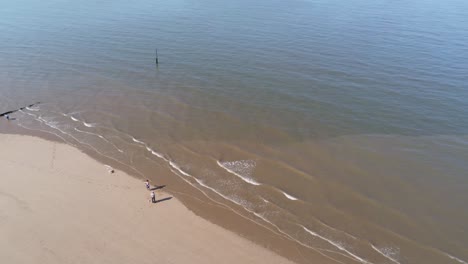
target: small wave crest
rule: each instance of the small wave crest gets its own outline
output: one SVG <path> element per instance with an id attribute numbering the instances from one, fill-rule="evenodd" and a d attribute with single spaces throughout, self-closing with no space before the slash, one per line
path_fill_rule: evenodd
<path id="1" fill-rule="evenodd" d="M 468 264 L 468 262 L 465 261 L 449 254 L 447 253 L 445 253 L 448 257 L 460 263 L 464 264 Z"/>
<path id="2" fill-rule="evenodd" d="M 33 111 L 39 111 L 39 107 L 38 106 L 34 107 L 28 107 L 30 106 L 24 108 L 28 109 L 26 110 Z"/>
<path id="3" fill-rule="evenodd" d="M 87 127 L 94 127 L 97 125 L 94 123 L 89 123 L 83 122 L 83 124 Z"/>
<path id="4" fill-rule="evenodd" d="M 218 166 L 219 166 L 227 171 L 232 174 L 238 177 L 244 181 L 255 186 L 262 185 L 250 177 L 256 165 L 255 161 L 251 160 L 239 160 L 237 161 L 233 161 L 225 162 L 217 161 Z"/>
<path id="5" fill-rule="evenodd" d="M 167 160 L 163 155 L 155 151 L 151 150 L 151 153 L 156 156 L 162 159 Z"/>
<path id="6" fill-rule="evenodd" d="M 162 154 L 155 151 L 151 148 L 145 144 L 145 146 L 148 152 L 149 152 L 153 155 L 166 161 L 168 161 Z"/>
<path id="7" fill-rule="evenodd" d="M 102 139 L 106 142 L 112 145 L 115 149 L 121 153 L 124 153 L 124 151 L 119 148 L 113 143 L 107 139 L 103 136 L 99 134 L 86 131 L 81 130 L 77 128 L 74 128 L 74 130 L 79 132 L 82 133 L 93 135 L 98 137 Z"/>
<path id="8" fill-rule="evenodd" d="M 179 176 L 183 180 L 201 192 L 209 199 L 221 205 L 226 207 L 248 220 L 252 221 L 257 224 L 264 227 L 277 234 L 285 237 L 288 239 L 306 247 L 314 250 L 323 256 L 338 263 L 345 264 L 323 253 L 321 249 L 318 249 L 309 245 L 305 244 L 299 240 L 295 239 L 294 237 L 282 230 L 270 220 L 266 218 L 264 214 L 251 210 L 243 205 L 242 201 L 238 201 L 237 199 L 227 196 L 222 193 L 214 188 L 208 185 L 202 180 L 195 177 L 187 173 L 180 168 L 175 162 L 169 161 L 170 169 L 174 174 Z M 234 209 L 227 205 L 219 202 L 210 197 L 205 191 L 198 187 L 188 180 L 189 178 L 194 180 L 200 186 L 213 192 L 226 200 L 233 202 L 235 204 L 240 206 L 248 212 L 253 214 L 258 218 L 272 225 L 275 229 L 272 229 L 247 217 L 240 214 Z M 267 200 L 262 198 L 266 202 L 270 202 Z M 340 254 L 342 253 L 334 252 Z M 352 259 L 351 257 L 348 258 Z"/>
<path id="9" fill-rule="evenodd" d="M 185 176 L 189 177 L 193 179 L 201 186 L 215 193 L 226 200 L 238 205 L 245 209 L 247 211 L 251 213 L 255 214 L 255 212 L 249 209 L 245 204 L 244 200 L 238 197 L 237 198 L 233 197 L 230 197 L 222 193 L 218 190 L 206 184 L 203 180 L 193 176 L 181 169 L 179 165 L 169 160 L 169 164 L 172 169 L 170 170 L 177 174 L 181 174 Z"/>
<path id="10" fill-rule="evenodd" d="M 239 202 L 234 199 L 232 199 L 223 194 L 214 188 L 209 186 L 202 181 L 204 180 L 198 179 L 198 178 L 191 175 L 181 169 L 179 165 L 171 161 L 169 161 L 169 166 L 175 170 L 170 169 L 177 175 L 179 174 L 179 173 L 184 175 L 193 179 L 201 186 L 212 191 L 226 200 L 230 201 L 244 208 L 248 211 L 250 212 L 251 211 L 246 208 Z M 190 182 L 188 183 L 193 186 Z M 194 186 L 194 187 L 198 189 L 198 188 Z"/>
<path id="11" fill-rule="evenodd" d="M 103 136 L 99 134 L 86 131 L 81 130 L 77 128 L 75 128 L 73 129 L 79 132 L 88 134 L 96 136 L 107 141 Z"/>
<path id="12" fill-rule="evenodd" d="M 183 170 L 181 169 L 179 165 L 171 161 L 169 161 L 169 165 L 176 170 L 182 174 L 186 176 L 192 177 L 194 176 L 192 176 Z"/>
<path id="13" fill-rule="evenodd" d="M 76 118 L 72 116 L 69 117 L 74 121 L 77 122 L 80 121 Z"/>
<path id="14" fill-rule="evenodd" d="M 81 111 L 73 111 L 75 112 L 65 113 L 60 112 L 59 114 L 63 115 L 61 116 L 69 117 L 73 115 L 81 113 Z"/>
<path id="15" fill-rule="evenodd" d="M 333 227 L 329 225 L 328 225 L 322 221 L 321 220 L 317 220 L 321 223 L 320 224 L 328 228 L 337 232 L 339 232 L 355 240 L 358 239 L 358 238 L 344 231 Z"/>
<path id="16" fill-rule="evenodd" d="M 225 195 L 221 193 L 214 188 L 211 187 L 207 185 L 201 180 L 197 178 L 195 178 L 195 181 L 200 185 L 214 192 L 225 199 L 234 203 L 238 205 L 243 207 L 242 204 L 233 199 L 231 199 Z"/>
<path id="17" fill-rule="evenodd" d="M 26 114 L 33 117 L 33 118 L 37 120 L 37 117 L 39 117 L 31 113 L 26 112 L 22 110 L 19 110 L 19 112 Z"/>
<path id="18" fill-rule="evenodd" d="M 291 195 L 286 193 L 287 192 L 281 191 L 283 195 L 287 198 L 291 200 L 297 200 L 299 199 Z"/>
<path id="19" fill-rule="evenodd" d="M 317 237 L 325 241 L 342 251 L 346 253 L 357 260 L 363 263 L 371 263 L 356 255 L 345 248 L 342 244 L 342 243 L 334 241 L 323 236 L 318 234 L 318 233 L 312 231 L 301 225 L 300 225 L 305 231 L 313 236 Z"/>
<path id="20" fill-rule="evenodd" d="M 132 139 L 132 140 L 137 143 L 143 145 L 147 146 L 145 145 L 147 144 L 143 142 L 134 138 L 133 136 Z"/>
<path id="21" fill-rule="evenodd" d="M 164 157 L 164 155 L 154 150 L 146 143 L 137 139 L 132 136 L 131 135 L 132 141 L 133 141 L 145 147 L 147 151 L 151 153 L 153 155 L 166 161 L 170 161 Z"/>
<path id="22" fill-rule="evenodd" d="M 274 226 L 277 226 L 261 214 L 259 213 L 254 212 L 253 214 L 264 221 Z"/>
<path id="23" fill-rule="evenodd" d="M 400 264 L 397 260 L 399 257 L 400 251 L 398 248 L 388 247 L 381 247 L 379 248 L 371 244 L 372 249 L 373 249 L 383 256 L 384 257 L 390 260 L 395 263 Z"/>

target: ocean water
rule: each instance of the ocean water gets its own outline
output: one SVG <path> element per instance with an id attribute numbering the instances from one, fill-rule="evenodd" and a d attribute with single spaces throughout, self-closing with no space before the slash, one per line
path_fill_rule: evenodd
<path id="1" fill-rule="evenodd" d="M 468 263 L 468 47 L 468 2 L 459 0 L 437 1 L 339 1 L 307 0 L 275 1 L 182 0 L 160 1 L 47 1 L 0 1 L 0 113 L 37 102 L 41 103 L 13 114 L 14 122 L 1 121 L 0 128 L 5 131 L 15 125 L 20 132 L 51 133 L 68 143 L 124 169 L 135 176 L 164 182 L 176 179 L 169 190 L 186 190 L 205 197 L 268 229 L 274 234 L 297 245 L 306 256 L 312 255 L 323 259 L 322 263 Z M 168 171 L 166 175 L 154 175 L 161 167 Z M 155 64 L 155 49 L 158 48 L 159 64 Z"/>

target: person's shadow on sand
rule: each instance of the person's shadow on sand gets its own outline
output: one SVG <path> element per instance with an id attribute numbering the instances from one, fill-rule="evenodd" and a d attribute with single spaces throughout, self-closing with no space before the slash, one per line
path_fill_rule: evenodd
<path id="1" fill-rule="evenodd" d="M 160 199 L 155 201 L 154 203 L 157 203 L 170 200 L 174 197 L 165 197 L 167 198 Z"/>
<path id="2" fill-rule="evenodd" d="M 150 191 L 161 189 L 165 187 L 167 185 L 163 185 L 159 186 L 155 186 L 149 190 L 152 190 Z"/>

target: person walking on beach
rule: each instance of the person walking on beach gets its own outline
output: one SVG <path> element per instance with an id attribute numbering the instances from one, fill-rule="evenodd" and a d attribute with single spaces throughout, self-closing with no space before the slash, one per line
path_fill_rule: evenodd
<path id="1" fill-rule="evenodd" d="M 145 182 L 146 187 L 149 191 L 150 190 L 150 186 L 148 178 Z"/>
<path id="2" fill-rule="evenodd" d="M 154 191 L 151 191 L 150 197 L 151 195 L 151 201 L 152 203 L 156 203 L 156 200 Z"/>

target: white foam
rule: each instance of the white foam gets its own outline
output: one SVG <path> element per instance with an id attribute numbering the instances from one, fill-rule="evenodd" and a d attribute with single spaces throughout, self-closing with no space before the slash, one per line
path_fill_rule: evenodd
<path id="1" fill-rule="evenodd" d="M 124 153 L 124 151 L 120 149 L 113 143 L 107 139 L 103 136 L 99 134 L 86 131 L 81 130 L 77 128 L 74 128 L 74 130 L 82 133 L 93 135 L 98 137 L 102 139 L 113 146 L 115 149 L 121 153 Z"/>
<path id="2" fill-rule="evenodd" d="M 151 151 L 152 154 L 162 159 L 166 160 L 163 155 L 157 152 L 153 151 Z"/>
<path id="3" fill-rule="evenodd" d="M 254 212 L 253 214 L 261 219 L 266 222 L 274 226 L 277 226 L 275 225 L 270 221 L 267 219 L 262 215 L 258 213 L 256 213 Z"/>
<path id="4" fill-rule="evenodd" d="M 89 123 L 83 122 L 83 124 L 87 127 L 94 127 L 97 125 L 94 123 Z"/>
<path id="5" fill-rule="evenodd" d="M 152 149 L 151 153 L 159 158 L 164 159 L 162 160 L 168 161 L 162 154 L 157 152 L 153 150 Z"/>
<path id="6" fill-rule="evenodd" d="M 75 114 L 78 114 L 82 112 L 80 111 L 74 111 L 76 112 L 71 112 L 67 114 L 65 113 L 60 113 L 62 112 L 58 113 L 64 116 L 69 117 Z"/>
<path id="7" fill-rule="evenodd" d="M 134 138 L 133 136 L 132 139 L 134 142 L 147 146 L 145 145 L 147 144 L 143 142 Z"/>
<path id="8" fill-rule="evenodd" d="M 90 144 L 80 141 L 75 137 L 70 134 L 66 133 L 66 134 L 72 138 L 76 141 L 83 145 L 85 145 L 89 147 L 97 153 L 106 158 L 111 159 L 131 169 L 141 176 L 144 177 L 144 176 L 145 175 L 135 168 L 117 159 L 110 156 L 106 155 L 100 151 Z M 58 130 L 60 131 L 63 133 L 64 133 L 62 130 Z M 117 147 L 116 148 L 119 150 Z"/>
<path id="9" fill-rule="evenodd" d="M 454 260 L 455 260 L 460 263 L 464 264 L 468 264 L 468 262 L 465 261 L 449 254 L 447 253 L 445 253 L 448 257 Z"/>
<path id="10" fill-rule="evenodd" d="M 157 156 L 157 157 L 162 159 L 167 162 L 169 162 L 169 160 L 164 157 L 163 154 L 160 153 L 156 151 L 151 148 L 144 142 L 137 139 L 132 136 L 130 136 L 134 142 L 139 144 L 145 147 L 147 151 L 149 151 L 152 155 Z"/>
<path id="11" fill-rule="evenodd" d="M 286 197 L 291 200 L 297 200 L 299 199 L 295 197 L 291 195 L 290 195 L 283 191 L 281 191 L 285 197 Z"/>
<path id="12" fill-rule="evenodd" d="M 262 199 L 265 203 L 269 203 L 271 202 L 267 200 L 262 197 L 259 198 Z"/>
<path id="13" fill-rule="evenodd" d="M 305 231 L 314 236 L 326 241 L 330 244 L 334 246 L 340 250 L 345 252 L 357 260 L 363 263 L 371 263 L 356 255 L 349 251 L 345 248 L 338 242 L 332 240 L 322 236 L 312 231 L 301 225 L 300 225 Z"/>
<path id="14" fill-rule="evenodd" d="M 220 205 L 227 208 L 240 216 L 261 226 L 279 235 L 281 235 L 292 241 L 293 241 L 303 246 L 311 249 L 315 251 L 319 254 L 329 259 L 341 264 L 346 264 L 323 253 L 320 251 L 327 251 L 342 255 L 348 258 L 353 259 L 341 253 L 329 250 L 322 250 L 303 243 L 282 230 L 277 226 L 271 222 L 261 215 L 250 210 L 244 207 L 248 212 L 252 213 L 259 218 L 273 225 L 277 232 L 264 225 L 250 219 L 239 213 L 234 209 L 209 197 L 204 191 L 194 185 L 186 178 L 179 175 L 178 171 L 171 170 L 174 174 L 178 175 L 186 182 L 190 185 L 197 189 L 207 197 L 207 198 Z M 211 190 L 223 198 L 233 202 L 236 204 L 240 205 L 238 202 L 230 199 L 204 183 L 200 180 L 190 175 L 189 176 L 195 179 L 198 184 L 206 188 Z"/>
<path id="15" fill-rule="evenodd" d="M 196 178 L 192 176 L 186 172 L 181 169 L 177 164 L 171 161 L 169 161 L 169 164 L 170 166 L 178 171 L 183 174 L 183 175 L 192 177 L 196 179 Z"/>
<path id="16" fill-rule="evenodd" d="M 58 127 L 58 122 L 51 122 L 46 120 L 40 116 L 39 116 L 36 120 L 43 123 L 51 128 L 55 129 L 59 131 L 63 134 L 68 136 L 73 139 L 80 144 L 88 146 L 89 148 L 93 150 L 97 153 L 105 157 L 115 160 L 120 163 L 129 167 L 131 167 L 113 158 L 103 154 L 103 153 L 98 150 L 93 146 L 87 143 L 81 141 L 77 139 L 77 138 L 63 130 Z M 131 168 L 138 172 L 137 170 L 132 167 Z M 75 144 L 70 144 L 73 145 Z"/>
<path id="17" fill-rule="evenodd" d="M 96 133 L 94 133 L 90 132 L 81 130 L 77 128 L 75 128 L 73 129 L 79 132 L 88 134 L 96 136 L 106 141 L 108 140 L 106 139 L 101 135 Z"/>
<path id="18" fill-rule="evenodd" d="M 225 199 L 245 208 L 245 207 L 242 206 L 242 204 L 224 195 L 215 189 L 209 186 L 204 183 L 203 182 L 203 181 L 199 179 L 194 177 L 197 183 L 206 188 L 214 192 Z"/>
<path id="19" fill-rule="evenodd" d="M 230 173 L 238 177 L 244 181 L 250 184 L 255 185 L 257 186 L 261 184 L 252 179 L 250 176 L 251 173 L 255 167 L 255 162 L 251 160 L 242 160 L 238 161 L 224 162 L 217 161 L 217 164 L 224 169 Z"/>
<path id="20" fill-rule="evenodd" d="M 153 155 L 164 160 L 164 161 L 169 162 L 169 160 L 164 157 L 163 154 L 160 153 L 155 151 L 145 143 L 136 139 L 132 137 L 132 140 L 135 142 L 145 146 L 146 150 L 152 154 Z"/>
<path id="21" fill-rule="evenodd" d="M 250 213 L 255 213 L 244 206 L 243 207 L 242 203 L 223 194 L 214 188 L 209 186 L 202 181 L 202 180 L 195 177 L 185 172 L 175 163 L 171 161 L 169 161 L 169 165 L 180 173 L 188 177 L 190 177 L 194 179 L 198 184 L 212 191 L 226 200 L 230 201 L 240 206 Z"/>
<path id="22" fill-rule="evenodd" d="M 73 120 L 73 121 L 78 122 L 79 120 L 72 116 L 69 117 Z"/>
<path id="23" fill-rule="evenodd" d="M 27 110 L 32 111 L 39 111 L 38 107 L 34 108 L 28 107 L 26 107 Z"/>
<path id="24" fill-rule="evenodd" d="M 242 214 L 238 213 L 237 210 L 233 209 L 233 208 L 210 197 L 205 191 L 191 183 L 187 178 L 180 176 L 178 172 L 173 170 L 171 167 L 170 169 L 174 174 L 179 176 L 179 177 L 190 185 L 198 190 L 202 193 L 210 200 L 219 205 L 228 209 L 247 220 L 248 220 L 265 228 L 276 234 L 286 236 L 287 238 L 297 242 L 307 247 L 315 249 L 302 243 L 301 242 L 294 239 L 285 233 L 280 230 L 278 230 L 278 228 L 275 224 L 274 227 L 281 233 L 279 233 L 274 230 L 247 217 Z M 343 264 L 345 263 L 335 260 L 339 263 Z M 209 188 L 209 186 L 204 185 L 207 186 L 204 188 Z M 323 254 L 316 250 L 319 254 Z M 194 179 L 195 177 L 190 176 Z"/>
<path id="25" fill-rule="evenodd" d="M 42 118 L 42 116 L 39 116 L 36 120 L 43 123 L 48 126 L 61 132 L 61 133 L 69 136 L 78 142 L 80 142 L 77 139 L 70 134 L 66 132 L 58 127 L 58 122 L 54 122 L 46 120 L 47 119 Z"/>
<path id="26" fill-rule="evenodd" d="M 212 191 L 223 198 L 236 204 L 243 207 L 245 209 L 250 212 L 253 212 L 246 208 L 240 203 L 235 200 L 228 197 L 221 193 L 215 189 L 205 184 L 202 180 L 195 177 L 185 172 L 176 164 L 171 161 L 169 163 L 171 167 L 175 169 L 180 173 L 181 173 L 186 176 L 189 177 L 193 178 L 198 184 Z M 189 182 L 189 184 L 198 189 L 208 197 L 204 192 Z M 172 171 L 176 174 L 179 174 L 174 171 Z M 187 182 L 188 181 L 182 178 L 183 180 Z"/>
<path id="27" fill-rule="evenodd" d="M 177 171 L 177 172 L 182 174 L 186 176 L 189 176 L 195 179 L 196 182 L 205 188 L 206 188 L 214 192 L 218 195 L 219 195 L 225 199 L 230 201 L 243 207 L 240 203 L 227 197 L 219 192 L 215 189 L 207 185 L 202 181 L 192 176 L 180 168 L 179 165 L 173 162 L 169 162 L 169 165 Z M 247 211 L 251 212 L 256 216 L 269 223 L 272 223 L 266 219 L 262 214 L 252 212 L 252 211 L 247 209 L 244 207 Z M 293 238 L 289 235 L 280 230 L 278 231 L 282 233 L 290 239 L 304 245 L 304 244 Z M 132 140 L 137 143 L 142 145 L 147 146 L 144 142 L 138 140 L 132 137 Z M 151 150 L 152 154 L 158 156 L 152 152 L 158 153 L 153 150 Z M 278 229 L 277 225 L 273 225 L 274 227 Z M 129 166 L 125 164 L 127 166 L 133 169 L 135 168 Z M 291 197 L 296 200 L 297 200 L 297 198 L 290 196 Z M 292 199 L 287 196 L 289 200 L 290 199 Z M 60 130 L 62 133 L 64 132 Z M 307 246 L 311 248 L 313 247 Z M 285 192 L 284 194 L 287 195 Z"/>
<path id="28" fill-rule="evenodd" d="M 35 117 L 33 118 L 37 120 L 37 116 L 31 113 L 26 112 L 22 110 L 18 110 L 21 112 L 30 116 Z M 31 130 L 33 129 L 27 128 L 25 129 L 29 129 Z"/>
<path id="29" fill-rule="evenodd" d="M 19 126 L 24 128 L 27 129 L 34 131 L 39 131 L 51 134 L 56 136 L 62 139 L 63 141 L 72 146 L 76 146 L 75 147 L 77 146 L 71 143 L 61 136 L 55 133 L 45 130 L 39 129 L 35 129 L 29 128 L 21 124 L 18 124 Z"/>
<path id="30" fill-rule="evenodd" d="M 253 211 L 246 207 L 242 201 L 240 202 L 235 199 L 229 197 L 221 193 L 214 188 L 211 187 L 206 184 L 201 180 L 195 177 L 191 176 L 193 178 L 194 178 L 197 183 L 202 186 L 212 191 L 220 196 L 226 200 L 230 201 L 240 206 L 245 210 L 250 213 L 254 214 L 255 216 L 268 223 L 272 225 L 278 229 L 281 233 L 285 233 L 279 229 L 276 225 L 266 218 L 261 214 Z"/>
<path id="31" fill-rule="evenodd" d="M 355 240 L 358 238 L 344 231 L 330 226 L 326 224 L 322 221 L 317 219 L 320 223 L 328 228 L 337 232 L 338 232 L 342 233 L 351 238 Z"/>
<path id="32" fill-rule="evenodd" d="M 58 123 L 59 122 L 52 122 L 45 119 L 40 116 L 34 118 L 41 123 L 42 123 L 50 127 L 59 131 L 63 134 L 68 136 L 73 139 L 80 144 L 88 146 L 89 148 L 93 150 L 97 153 L 102 156 L 113 160 L 131 169 L 141 176 L 144 177 L 144 176 L 145 175 L 135 168 L 110 156 L 106 155 L 105 154 L 101 152 L 93 146 L 87 143 L 83 142 L 79 140 L 71 134 L 59 128 Z M 64 140 L 64 141 L 73 146 L 77 146 L 76 145 L 66 140 L 58 135 L 56 136 L 58 136 Z M 44 131 L 50 133 L 52 132 Z M 35 115 L 29 114 L 33 116 Z M 56 133 L 51 133 L 54 134 Z"/>
<path id="33" fill-rule="evenodd" d="M 372 244 L 371 243 L 371 247 L 380 254 L 386 258 L 390 260 L 395 263 L 400 264 L 396 259 L 399 255 L 399 249 L 397 249 L 389 247 L 384 247 L 378 248 Z"/>

